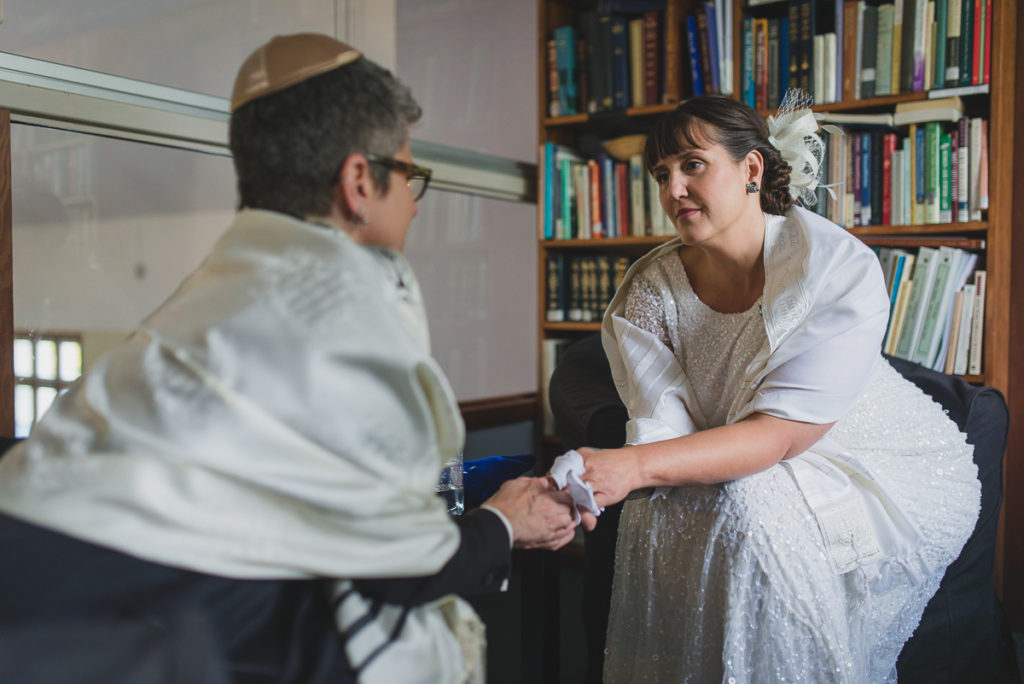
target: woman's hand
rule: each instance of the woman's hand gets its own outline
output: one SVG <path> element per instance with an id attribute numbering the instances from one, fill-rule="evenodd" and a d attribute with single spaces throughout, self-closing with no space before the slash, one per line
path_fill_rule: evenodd
<path id="1" fill-rule="evenodd" d="M 617 503 L 622 500 L 634 489 L 642 486 L 639 477 L 638 465 L 633 451 L 629 448 L 601 450 L 584 447 L 577 449 L 583 459 L 585 471 L 581 479 L 592 487 L 597 505 L 603 507 Z M 593 516 L 583 512 L 583 522 L 585 529 L 591 530 L 596 522 Z"/>

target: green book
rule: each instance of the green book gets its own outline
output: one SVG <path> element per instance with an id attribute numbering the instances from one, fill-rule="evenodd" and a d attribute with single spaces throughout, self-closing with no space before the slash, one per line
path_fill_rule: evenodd
<path id="1" fill-rule="evenodd" d="M 933 45 L 933 88 L 943 88 L 946 80 L 946 60 L 948 21 L 948 0 L 934 0 L 935 38 Z"/>
<path id="2" fill-rule="evenodd" d="M 905 317 L 896 348 L 893 355 L 910 361 L 921 334 L 921 330 L 934 276 L 935 266 L 937 266 L 938 249 L 929 247 L 921 247 L 918 252 L 911 279 L 914 284 L 910 292 L 910 298 L 907 303 Z"/>
<path id="3" fill-rule="evenodd" d="M 940 135 L 939 152 L 940 161 L 939 166 L 939 218 L 941 223 L 952 223 L 951 199 L 952 181 L 951 174 L 952 138 L 951 134 L 945 132 Z"/>
<path id="4" fill-rule="evenodd" d="M 941 124 L 937 122 L 929 122 L 924 125 L 925 131 L 925 214 L 924 222 L 929 224 L 940 223 L 940 199 L 939 194 L 940 176 L 939 165 L 941 156 L 940 152 Z"/>
<path id="5" fill-rule="evenodd" d="M 939 338 L 944 329 L 945 311 L 948 298 L 948 282 L 953 278 L 959 261 L 958 250 L 947 247 L 939 247 L 934 273 L 926 302 L 924 302 L 924 313 L 920 331 L 911 360 L 929 367 L 933 365 L 934 357 L 941 342 Z"/>
<path id="6" fill-rule="evenodd" d="M 860 87 L 860 94 L 863 99 L 874 97 L 876 93 L 878 44 L 878 7 L 871 5 L 866 5 L 863 10 L 862 31 Z"/>

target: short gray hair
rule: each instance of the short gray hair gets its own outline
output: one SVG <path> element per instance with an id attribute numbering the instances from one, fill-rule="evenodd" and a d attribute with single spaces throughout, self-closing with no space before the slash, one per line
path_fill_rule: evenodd
<path id="1" fill-rule="evenodd" d="M 354 62 L 245 104 L 233 113 L 230 122 L 230 144 L 238 181 L 239 207 L 277 211 L 299 218 L 328 215 L 341 164 L 350 154 L 359 153 L 390 157 L 401 147 L 407 136 L 409 126 L 421 118 L 422 110 L 407 88 L 387 70 L 364 57 Z M 371 164 L 371 177 L 382 192 L 389 190 L 389 169 Z"/>

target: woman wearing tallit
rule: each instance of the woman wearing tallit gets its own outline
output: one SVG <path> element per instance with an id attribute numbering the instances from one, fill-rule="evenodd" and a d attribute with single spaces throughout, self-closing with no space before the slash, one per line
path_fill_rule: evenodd
<path id="1" fill-rule="evenodd" d="M 239 72 L 232 100 L 231 146 L 238 175 L 241 211 L 208 257 L 165 303 L 55 403 L 27 440 L 0 460 L 0 586 L 0 662 L 12 662 L 4 648 L 37 634 L 45 644 L 25 672 L 9 681 L 425 682 L 430 684 L 482 681 L 484 635 L 482 622 L 458 596 L 498 590 L 508 576 L 511 545 L 554 549 L 571 540 L 574 530 L 566 494 L 553 492 L 542 477 L 509 481 L 481 510 L 453 521 L 433 490 L 443 461 L 463 447 L 464 429 L 451 389 L 430 353 L 421 293 L 401 249 L 430 172 L 413 164 L 407 130 L 421 113 L 406 87 L 354 49 L 324 35 L 300 34 L 275 38 L 252 54 Z M 184 660 L 172 657 L 176 639 L 196 635 L 199 624 L 207 649 L 186 648 Z M 210 655 L 210 672 L 174 679 L 201 651 Z M 155 644 L 155 659 L 140 665 L 133 644 Z"/>
<path id="2" fill-rule="evenodd" d="M 583 450 L 585 475 L 601 506 L 627 499 L 620 521 L 604 671 L 604 682 L 893 682 L 897 657 L 948 566 L 969 536 L 978 514 L 980 491 L 970 445 L 938 405 L 898 374 L 879 354 L 889 307 L 875 254 L 843 229 L 793 203 L 814 190 L 821 147 L 815 120 L 808 109 L 789 108 L 767 122 L 753 110 L 729 98 L 712 96 L 688 100 L 657 122 L 646 143 L 645 162 L 679 236 L 636 262 L 606 312 L 601 333 L 619 393 L 629 412 L 626 447 L 610 450 Z"/>

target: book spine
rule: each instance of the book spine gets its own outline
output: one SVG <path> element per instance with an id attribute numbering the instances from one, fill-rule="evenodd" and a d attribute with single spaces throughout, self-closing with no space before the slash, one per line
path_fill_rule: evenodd
<path id="1" fill-rule="evenodd" d="M 780 23 L 778 19 L 773 18 L 768 20 L 767 39 L 767 108 L 777 108 L 785 91 L 780 91 L 779 68 L 779 35 Z"/>
<path id="2" fill-rule="evenodd" d="M 571 322 L 581 322 L 583 319 L 583 278 L 581 257 L 568 257 L 568 263 L 566 269 L 568 274 L 567 303 L 567 319 Z"/>
<path id="3" fill-rule="evenodd" d="M 872 5 L 867 5 L 864 9 L 863 17 L 862 52 L 861 75 L 861 97 L 867 99 L 875 96 L 876 74 L 876 61 L 878 50 L 878 8 Z"/>
<path id="4" fill-rule="evenodd" d="M 957 87 L 959 80 L 959 74 L 962 10 L 962 0 L 948 0 L 947 9 L 947 39 L 945 73 L 943 82 L 946 87 Z"/>
<path id="5" fill-rule="evenodd" d="M 768 72 L 767 59 L 767 19 L 755 19 L 754 25 L 755 31 L 755 96 L 757 109 L 764 110 L 768 108 L 767 95 L 767 76 Z"/>
<path id="6" fill-rule="evenodd" d="M 868 134 L 870 142 L 870 148 L 872 152 L 869 158 L 871 185 L 870 198 L 870 212 L 872 225 L 879 225 L 883 223 L 883 207 L 884 193 L 887 186 L 883 184 L 884 134 L 881 130 L 874 130 Z"/>
<path id="7" fill-rule="evenodd" d="M 959 150 L 960 144 L 959 129 L 953 129 L 950 134 L 950 215 L 949 222 L 954 223 L 960 221 L 959 214 L 960 171 L 959 158 L 960 154 Z"/>
<path id="8" fill-rule="evenodd" d="M 556 52 L 556 41 L 552 39 L 546 42 L 547 52 L 548 99 L 548 113 L 550 117 L 556 117 L 560 116 L 559 96 L 559 87 L 558 70 Z"/>
<path id="9" fill-rule="evenodd" d="M 779 40 L 778 71 L 779 83 L 778 90 L 780 102 L 790 87 L 790 73 L 789 66 L 791 57 L 790 36 L 789 26 L 790 22 L 788 17 L 783 17 L 779 19 Z"/>
<path id="10" fill-rule="evenodd" d="M 981 221 L 981 208 L 980 204 L 981 190 L 981 154 L 982 148 L 981 119 L 973 118 L 969 122 L 970 148 L 970 173 L 969 196 L 968 194 L 970 221 Z"/>
<path id="11" fill-rule="evenodd" d="M 742 51 L 741 94 L 743 102 L 752 108 L 756 108 L 756 103 L 754 73 L 754 31 L 753 18 L 745 17 L 742 24 Z"/>
<path id="12" fill-rule="evenodd" d="M 862 174 L 862 157 L 863 139 L 862 135 L 858 133 L 852 134 L 853 144 L 853 152 L 851 165 L 853 169 L 853 216 L 854 220 L 853 225 L 858 226 L 862 226 L 867 225 L 862 212 L 863 181 Z"/>
<path id="13" fill-rule="evenodd" d="M 917 28 L 918 4 L 924 0 L 904 0 L 900 62 L 900 93 L 908 93 L 913 91 L 914 81 L 914 61 L 915 39 Z"/>
<path id="14" fill-rule="evenodd" d="M 951 196 L 951 148 L 952 142 L 950 134 L 941 132 L 939 146 L 939 223 L 952 223 Z"/>
<path id="15" fill-rule="evenodd" d="M 629 105 L 630 93 L 629 45 L 627 24 L 624 17 L 615 14 L 611 18 L 611 53 L 612 59 L 613 109 L 626 109 Z"/>
<path id="16" fill-rule="evenodd" d="M 682 70 L 683 56 L 681 0 L 667 0 L 665 10 L 664 41 L 665 39 L 664 84 L 663 101 L 667 104 L 672 104 L 680 101 L 683 89 L 682 85 L 683 79 Z"/>
<path id="17" fill-rule="evenodd" d="M 988 131 L 988 120 L 981 118 L 980 125 L 981 149 L 979 163 L 979 210 L 989 210 L 989 194 Z"/>
<path id="18" fill-rule="evenodd" d="M 914 1 L 912 0 L 895 0 L 893 7 L 893 28 L 892 51 L 890 81 L 892 94 L 897 94 L 901 92 L 901 79 L 900 81 L 903 38 L 905 29 L 903 24 L 904 18 L 904 3 Z"/>
<path id="19" fill-rule="evenodd" d="M 855 79 L 860 79 L 857 72 L 856 49 L 858 38 L 857 10 L 859 6 L 855 0 L 847 0 L 843 5 L 844 23 L 842 42 L 843 62 L 841 100 L 848 101 L 855 99 L 856 90 L 854 85 Z"/>
<path id="20" fill-rule="evenodd" d="M 800 7 L 800 34 L 801 54 L 799 87 L 808 93 L 812 94 L 813 74 L 813 67 L 812 63 L 813 55 L 814 7 L 814 0 L 802 0 Z"/>
<path id="21" fill-rule="evenodd" d="M 692 89 L 694 96 L 699 96 L 705 93 L 700 63 L 699 46 L 698 41 L 696 19 L 693 15 L 686 16 L 686 31 Z"/>
<path id="22" fill-rule="evenodd" d="M 945 68 L 947 56 L 948 6 L 948 0 L 934 0 L 935 36 L 932 55 L 933 61 L 931 65 L 933 72 L 932 79 L 933 87 L 939 88 L 945 84 Z"/>
<path id="23" fill-rule="evenodd" d="M 930 29 L 927 19 L 928 13 L 928 3 L 924 0 L 916 0 L 916 10 L 913 49 L 913 81 L 912 92 L 920 92 L 925 90 L 925 76 L 927 40 Z"/>
<path id="24" fill-rule="evenodd" d="M 644 76 L 644 100 L 646 104 L 654 104 L 660 102 L 659 86 L 661 81 L 660 65 L 661 47 L 661 28 L 660 13 L 656 11 L 650 11 L 643 15 Z"/>
<path id="25" fill-rule="evenodd" d="M 960 315 L 960 335 L 957 341 L 954 365 L 952 372 L 957 375 L 961 375 L 967 372 L 968 362 L 968 356 L 971 334 L 971 329 L 975 300 L 975 283 L 967 283 L 963 289 L 963 303 Z"/>
<path id="26" fill-rule="evenodd" d="M 789 0 L 787 7 L 789 36 L 789 82 L 791 87 L 796 88 L 801 87 L 800 71 L 802 57 L 800 6 L 799 0 Z"/>
<path id="27" fill-rule="evenodd" d="M 643 34 L 644 36 L 643 22 L 641 18 L 630 20 L 628 25 L 629 33 L 630 103 L 635 107 L 645 105 L 645 86 L 644 65 L 645 59 Z"/>
<path id="28" fill-rule="evenodd" d="M 958 142 L 958 176 L 959 180 L 958 191 L 958 222 L 968 222 L 970 218 L 968 203 L 969 199 L 970 159 L 969 160 L 970 147 L 968 131 L 968 120 L 965 116 L 957 122 Z"/>
<path id="29" fill-rule="evenodd" d="M 695 14 L 697 30 L 697 42 L 700 58 L 699 62 L 702 80 L 706 92 L 710 93 L 717 92 L 715 87 L 711 59 L 711 54 L 709 38 L 709 30 L 705 4 L 699 4 Z"/>
<path id="30" fill-rule="evenodd" d="M 926 181 L 926 158 L 925 129 L 918 126 L 914 132 L 915 166 L 915 175 L 914 224 L 920 224 L 925 223 Z"/>
<path id="31" fill-rule="evenodd" d="M 968 355 L 968 373 L 974 375 L 982 374 L 982 358 L 987 276 L 986 271 L 980 270 L 975 272 L 975 292 L 974 309 L 971 324 L 971 336 Z"/>
<path id="32" fill-rule="evenodd" d="M 712 92 L 719 93 L 723 91 L 721 79 L 721 62 L 719 56 L 719 29 L 718 24 L 719 20 L 716 14 L 714 0 L 707 0 L 704 4 L 704 14 L 706 18 L 706 30 L 709 56 L 708 60 Z"/>
<path id="33" fill-rule="evenodd" d="M 893 30 L 893 4 L 883 4 L 878 7 L 878 23 L 875 82 L 875 95 L 877 96 L 893 94 L 890 65 L 893 52 L 892 38 Z"/>
<path id="34" fill-rule="evenodd" d="M 546 262 L 546 312 L 545 317 L 547 322 L 562 322 L 566 320 L 566 300 L 565 257 L 560 254 L 549 255 Z"/>
<path id="35" fill-rule="evenodd" d="M 983 57 L 985 0 L 974 0 L 974 11 L 972 31 L 972 65 L 970 79 L 970 85 L 976 85 L 980 84 L 980 74 L 983 73 Z"/>
<path id="36" fill-rule="evenodd" d="M 556 59 L 558 78 L 558 102 L 560 116 L 570 115 L 578 113 L 577 106 L 576 46 L 575 30 L 573 26 L 569 25 L 555 28 Z"/>
<path id="37" fill-rule="evenodd" d="M 893 175 L 893 157 L 896 147 L 896 135 L 893 133 L 885 133 L 883 141 L 882 170 L 882 225 L 893 225 L 892 212 L 892 194 L 891 190 Z"/>
<path id="38" fill-rule="evenodd" d="M 992 21 L 992 0 L 985 0 L 985 19 L 983 48 L 982 52 L 984 65 L 981 76 L 981 82 L 986 84 L 991 82 L 991 57 Z"/>
<path id="39" fill-rule="evenodd" d="M 925 128 L 925 223 L 940 223 L 939 192 L 940 137 L 941 133 L 939 122 L 927 122 Z"/>
<path id="40" fill-rule="evenodd" d="M 962 0 L 961 7 L 961 34 L 959 54 L 958 86 L 971 86 L 971 80 L 974 27 L 974 8 L 976 0 Z"/>
<path id="41" fill-rule="evenodd" d="M 629 186 L 630 208 L 630 234 L 634 236 L 643 236 L 645 232 L 645 221 L 643 182 L 644 169 L 641 155 L 637 154 L 631 156 L 629 160 Z"/>

